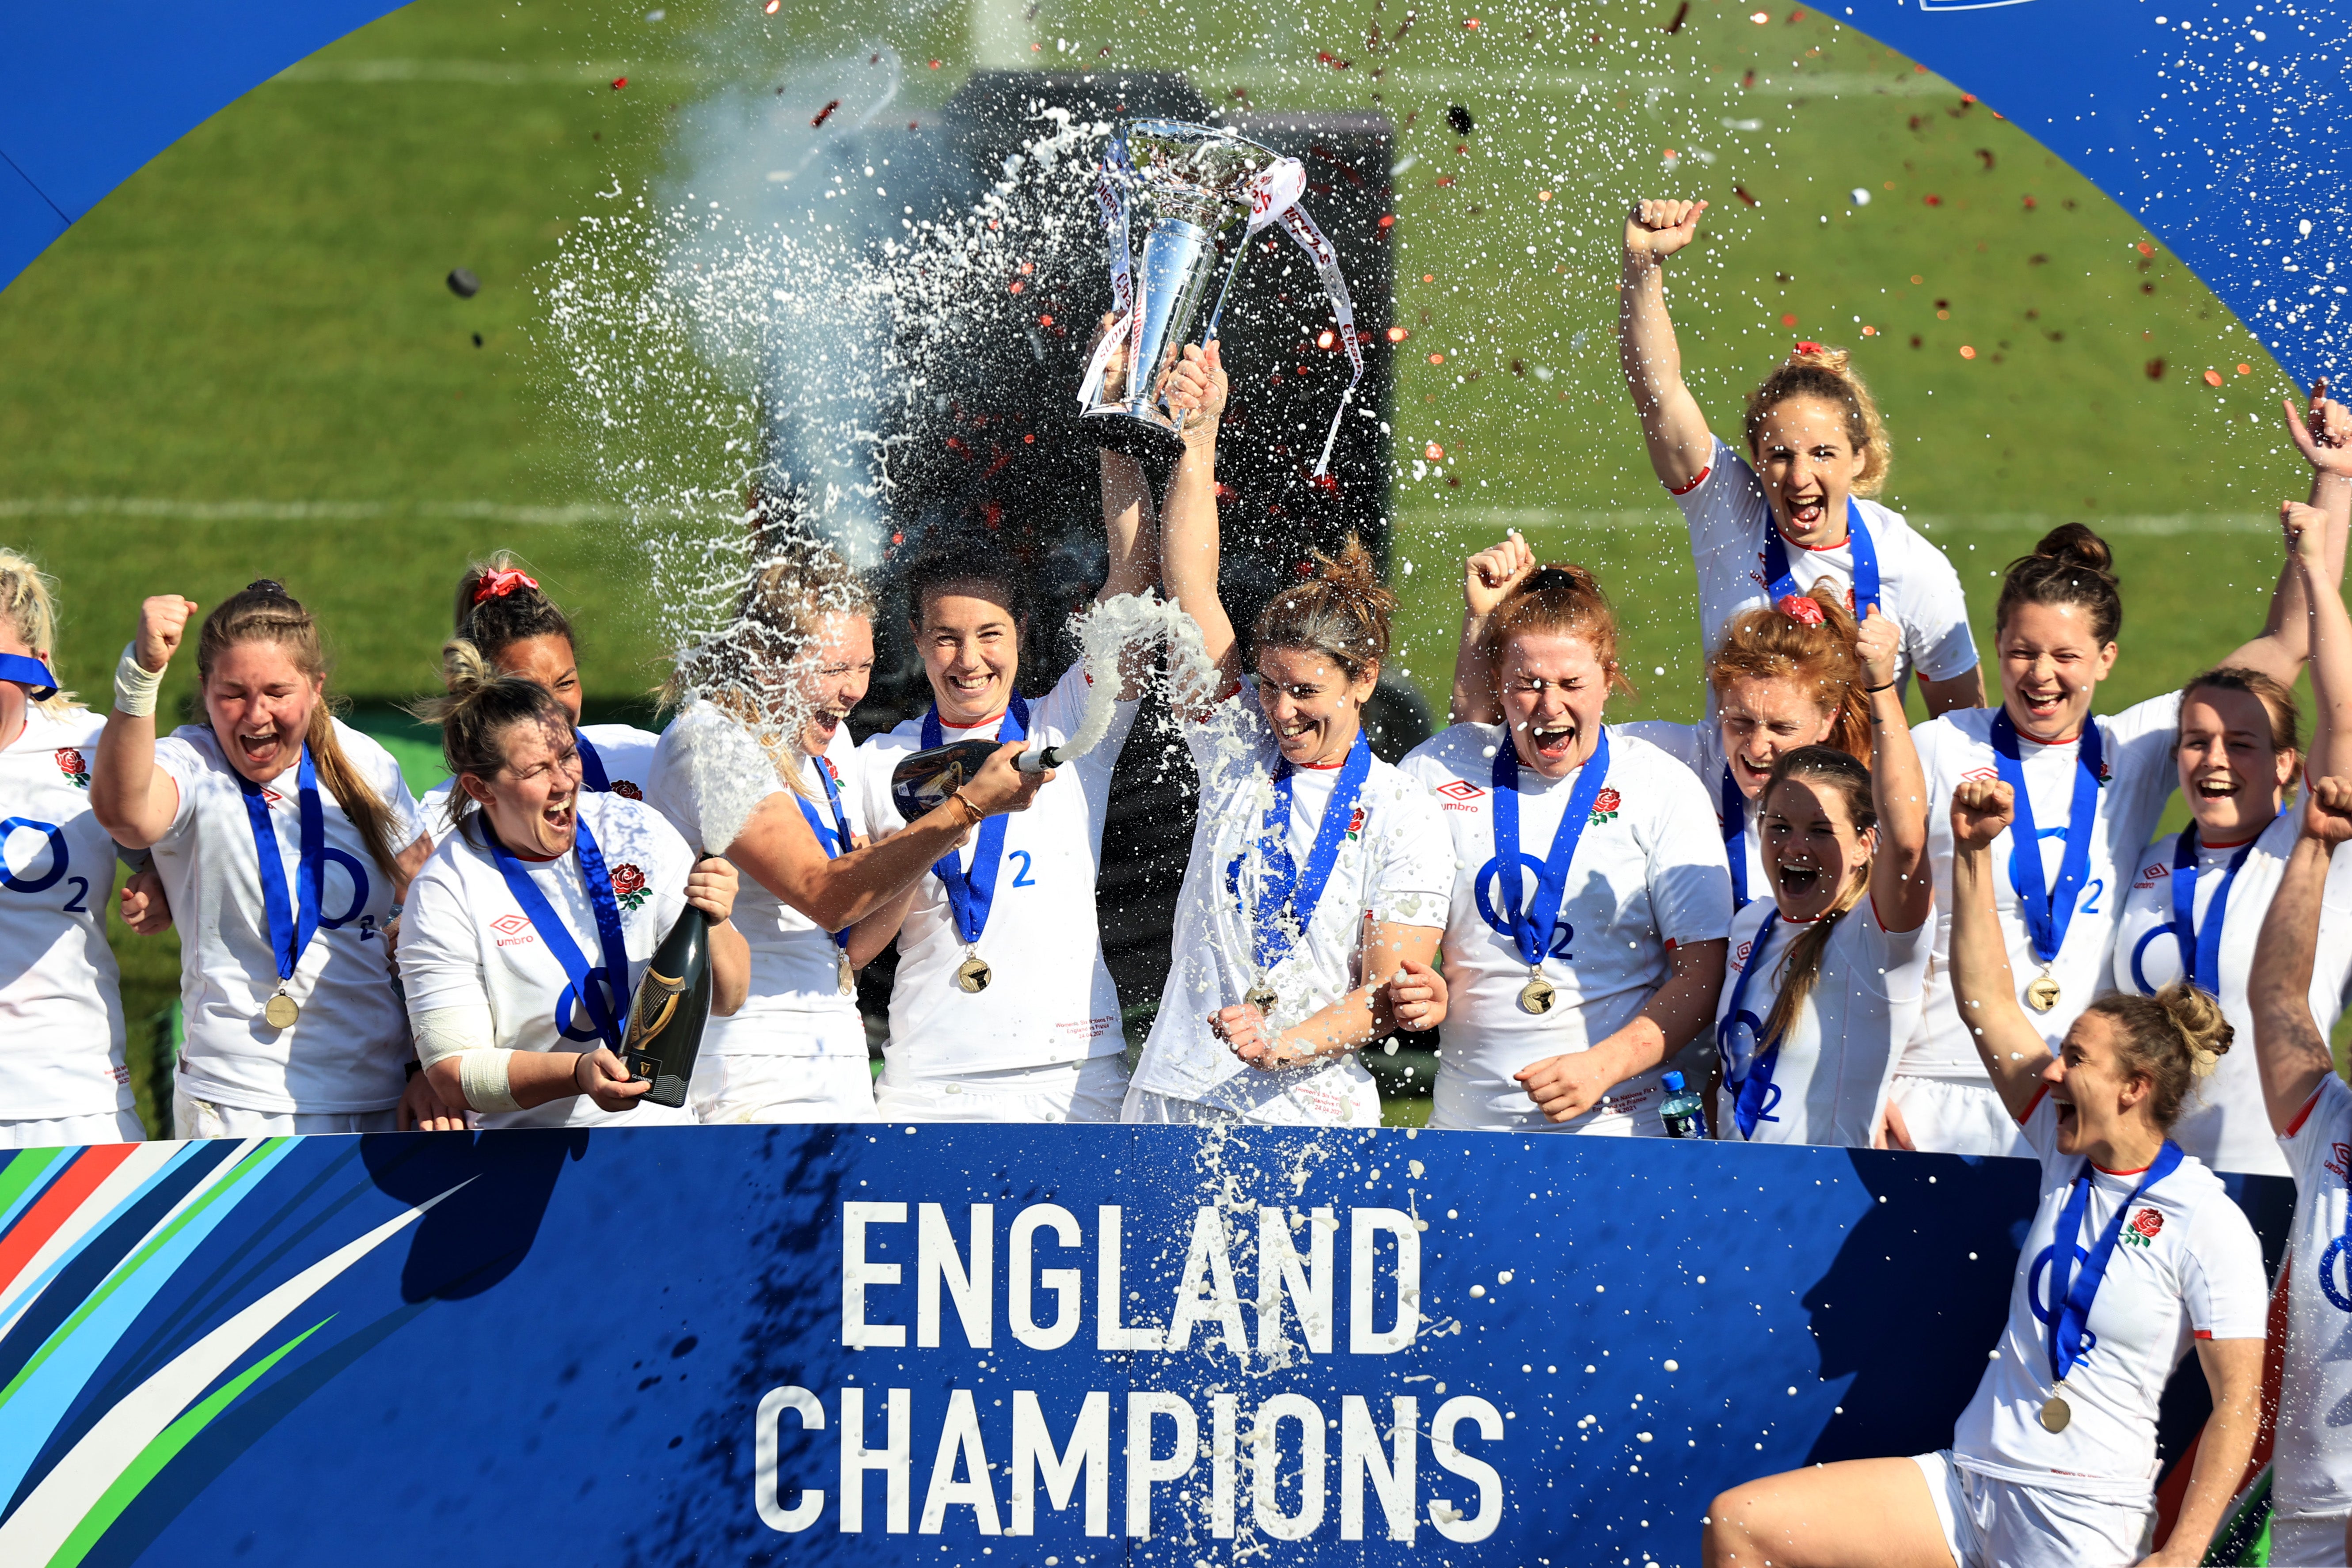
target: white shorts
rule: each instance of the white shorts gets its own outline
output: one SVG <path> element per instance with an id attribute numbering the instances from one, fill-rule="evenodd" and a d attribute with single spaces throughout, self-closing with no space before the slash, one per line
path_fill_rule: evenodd
<path id="1" fill-rule="evenodd" d="M 1122 1057 L 1108 1053 L 1079 1063 L 927 1078 L 889 1064 L 873 1088 L 876 1111 L 880 1120 L 894 1122 L 1118 1122 L 1128 1089 L 1128 1075 Z"/>
<path id="2" fill-rule="evenodd" d="M 108 1113 L 43 1120 L 0 1121 L 0 1149 L 12 1150 L 145 1142 L 146 1134 L 135 1110 L 126 1109 Z"/>
<path id="3" fill-rule="evenodd" d="M 1130 1087 L 1118 1119 L 1123 1122 L 1162 1125 L 1213 1124 L 1238 1125 L 1381 1127 L 1382 1113 L 1377 1086 L 1369 1077 L 1352 1084 L 1336 1077 L 1328 1085 L 1318 1086 L 1316 1101 L 1302 1105 L 1299 1096 L 1285 1095 L 1270 1100 L 1252 1113 Z M 1336 1113 L 1327 1100 L 1338 1100 Z"/>
<path id="4" fill-rule="evenodd" d="M 707 1124 L 865 1122 L 876 1121 L 872 1071 L 866 1058 L 844 1056 L 817 1057 L 726 1056 L 705 1053 L 698 1058 L 688 1098 L 695 1120 Z"/>
<path id="5" fill-rule="evenodd" d="M 1900 1110 L 1913 1147 L 1919 1152 L 1979 1156 L 2036 1157 L 2014 1118 L 2011 1116 L 1998 1091 L 1987 1081 L 1969 1083 L 1948 1079 L 1897 1076 L 1890 1082 L 1889 1101 Z"/>
<path id="6" fill-rule="evenodd" d="M 2131 1568 L 2149 1552 L 2156 1514 L 2152 1500 L 2126 1502 L 1994 1479 L 1960 1468 L 1945 1450 L 1914 1457 L 1926 1478 L 1946 1541 L 1958 1568 Z"/>
<path id="7" fill-rule="evenodd" d="M 2350 1514 L 2339 1512 L 2324 1514 L 2273 1514 L 2270 1525 L 2270 1551 L 2268 1561 L 2275 1568 L 2341 1568 L 2347 1561 L 2346 1532 Z"/>
<path id="8" fill-rule="evenodd" d="M 361 1112 L 272 1112 L 223 1105 L 192 1097 L 182 1088 L 175 1087 L 173 1099 L 173 1136 L 178 1140 L 299 1136 L 391 1131 L 396 1130 L 397 1108 Z"/>

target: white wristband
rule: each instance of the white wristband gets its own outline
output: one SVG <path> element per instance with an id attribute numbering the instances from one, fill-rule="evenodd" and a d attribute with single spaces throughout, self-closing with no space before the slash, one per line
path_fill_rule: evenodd
<path id="1" fill-rule="evenodd" d="M 457 1056 L 461 1090 L 469 1107 L 478 1111 L 501 1111 L 521 1110 L 511 1092 L 508 1065 L 514 1052 L 503 1049 L 470 1049 Z"/>
<path id="2" fill-rule="evenodd" d="M 131 717 L 152 717 L 155 711 L 158 693 L 165 672 L 147 670 L 136 658 L 136 642 L 126 645 L 115 672 L 115 710 Z"/>

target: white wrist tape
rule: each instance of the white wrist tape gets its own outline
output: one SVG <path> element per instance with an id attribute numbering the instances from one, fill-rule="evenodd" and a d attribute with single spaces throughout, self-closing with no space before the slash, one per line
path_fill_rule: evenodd
<path id="1" fill-rule="evenodd" d="M 152 717 L 157 705 L 157 697 L 164 672 L 148 670 L 138 662 L 135 643 L 127 644 L 120 659 L 115 675 L 115 710 L 132 717 Z"/>
<path id="2" fill-rule="evenodd" d="M 461 1089 L 468 1107 L 478 1111 L 499 1111 L 521 1110 L 511 1091 L 509 1072 L 512 1050 L 489 1048 L 467 1050 L 457 1055 Z"/>

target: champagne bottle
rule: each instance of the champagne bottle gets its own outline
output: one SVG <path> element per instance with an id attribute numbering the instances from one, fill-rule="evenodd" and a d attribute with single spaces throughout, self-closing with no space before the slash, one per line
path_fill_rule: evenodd
<path id="1" fill-rule="evenodd" d="M 903 819 L 911 824 L 937 807 L 973 776 L 1003 742 L 973 739 L 951 742 L 912 753 L 898 763 L 892 773 L 891 786 L 893 802 Z M 1019 772 L 1036 773 L 1056 766 L 1060 758 L 1054 746 L 1023 752 L 1016 763 Z"/>
<path id="2" fill-rule="evenodd" d="M 689 904 L 654 952 L 634 998 L 622 1055 L 633 1079 L 652 1081 L 645 1100 L 668 1108 L 683 1107 L 709 1016 L 712 982 L 709 933 L 711 919 Z"/>

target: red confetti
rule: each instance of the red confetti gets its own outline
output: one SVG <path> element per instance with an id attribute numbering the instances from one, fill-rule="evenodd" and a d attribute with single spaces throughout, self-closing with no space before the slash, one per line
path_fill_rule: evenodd
<path id="1" fill-rule="evenodd" d="M 1783 314 L 1780 318 L 1781 324 L 1785 327 L 1795 327 L 1798 323 L 1798 317 L 1794 314 Z"/>
<path id="2" fill-rule="evenodd" d="M 1424 453 L 1425 458 L 1432 462 L 1444 461 L 1445 454 L 1441 445 L 1433 441 L 1425 445 Z"/>
<path id="3" fill-rule="evenodd" d="M 611 89 L 618 91 L 625 89 L 628 83 L 628 79 L 625 76 L 614 79 L 610 84 Z"/>
<path id="4" fill-rule="evenodd" d="M 1343 70 L 1349 68 L 1350 62 L 1334 56 L 1326 51 L 1318 50 L 1317 61 L 1335 70 Z"/>
<path id="5" fill-rule="evenodd" d="M 1050 327 L 1054 322 L 1054 317 L 1050 314 L 1041 315 L 1040 325 Z"/>
<path id="6" fill-rule="evenodd" d="M 1337 342 L 1336 332 L 1329 329 L 1325 329 L 1318 336 L 1316 340 L 1317 346 L 1327 351 L 1333 350 Z"/>
<path id="7" fill-rule="evenodd" d="M 2209 370 L 2204 373 L 2204 380 L 2209 385 L 2218 388 L 2223 384 L 2223 379 L 2218 371 Z"/>
<path id="8" fill-rule="evenodd" d="M 812 120 L 811 124 L 813 128 L 821 128 L 839 106 L 841 100 L 836 99 L 828 101 Z"/>
<path id="9" fill-rule="evenodd" d="M 1407 340 L 1411 334 L 1408 328 L 1399 325 L 1393 325 L 1386 329 L 1386 337 L 1391 343 L 1399 343 Z"/>
<path id="10" fill-rule="evenodd" d="M 1978 102 L 1977 97 L 1972 93 L 1963 92 L 1961 99 L 1961 102 L 1964 107 L 1972 106 Z"/>
<path id="11" fill-rule="evenodd" d="M 1940 195 L 1930 194 L 1924 197 L 1924 204 L 1929 206 L 1938 206 L 1942 204 Z"/>
<path id="12" fill-rule="evenodd" d="M 1759 199 L 1749 193 L 1742 185 L 1735 185 L 1734 195 L 1748 206 L 1753 207 L 1759 205 Z"/>
<path id="13" fill-rule="evenodd" d="M 1963 345 L 1959 351 L 1960 358 L 1971 360 L 1977 356 L 1977 352 L 1972 346 Z"/>
<path id="14" fill-rule="evenodd" d="M 1339 483 L 1333 476 L 1327 474 L 1309 475 L 1309 481 L 1314 487 L 1327 494 L 1337 494 L 1339 490 Z"/>
<path id="15" fill-rule="evenodd" d="M 2237 374 L 2243 375 L 2252 374 L 2252 368 L 2250 364 L 2241 363 L 2236 366 Z"/>
<path id="16" fill-rule="evenodd" d="M 1428 363 L 1433 365 L 1442 365 L 1445 361 L 1445 355 L 1441 353 L 1433 353 L 1428 355 Z"/>
<path id="17" fill-rule="evenodd" d="M 1024 290 L 1024 285 L 1022 281 L 1016 279 L 1009 285 L 1009 291 L 1013 294 L 1019 294 Z"/>
<path id="18" fill-rule="evenodd" d="M 1474 16 L 1465 19 L 1463 24 L 1465 30 L 1478 30 L 1482 25 L 1479 18 Z"/>
<path id="19" fill-rule="evenodd" d="M 936 70 L 941 68 L 941 61 L 938 59 L 931 59 L 929 63 L 929 68 Z"/>
<path id="20" fill-rule="evenodd" d="M 2035 210 L 2038 205 L 2035 197 L 2030 195 L 2022 196 L 2023 207 L 2027 210 Z"/>
<path id="21" fill-rule="evenodd" d="M 2143 241 L 2137 245 L 2137 251 L 2144 256 L 2152 257 L 2155 252 L 2155 248 L 2150 243 Z"/>
<path id="22" fill-rule="evenodd" d="M 1377 226 L 1381 229 L 1385 230 L 1392 227 L 1396 220 L 1395 214 L 1385 214 L 1379 219 Z"/>

